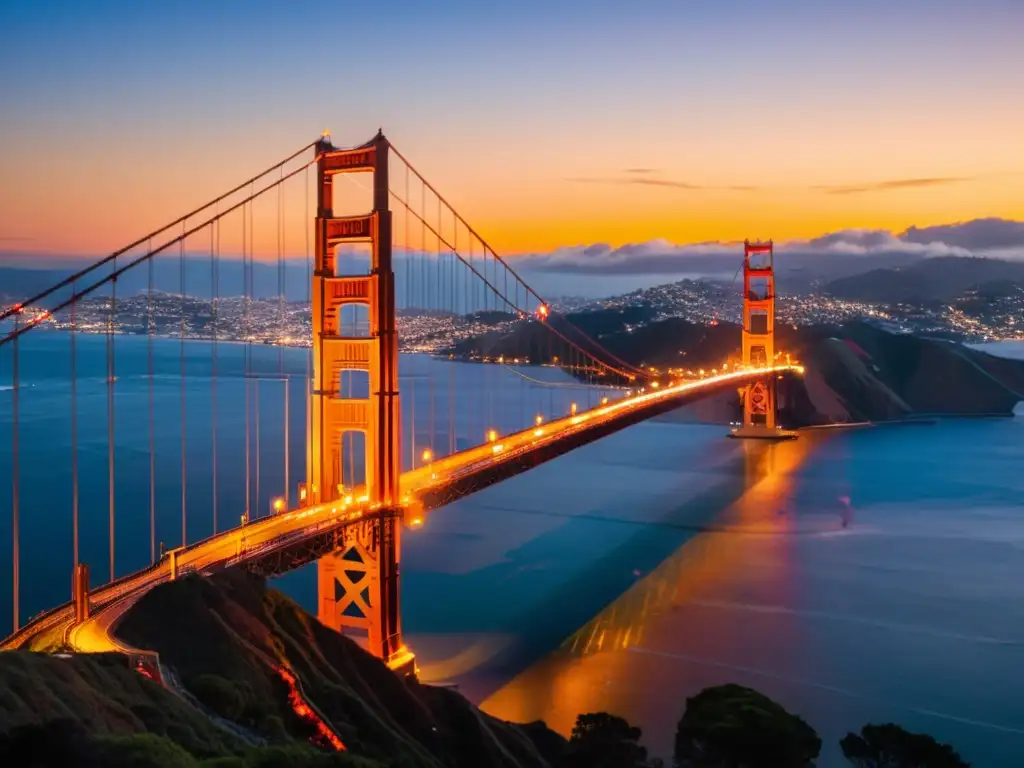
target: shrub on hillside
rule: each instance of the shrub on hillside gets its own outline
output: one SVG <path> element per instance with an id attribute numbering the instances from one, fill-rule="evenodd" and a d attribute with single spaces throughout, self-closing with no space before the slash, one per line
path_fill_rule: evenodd
<path id="1" fill-rule="evenodd" d="M 894 723 L 864 725 L 859 734 L 849 733 L 840 741 L 840 746 L 846 759 L 857 768 L 971 768 L 950 745 L 939 743 L 929 735 L 909 732 Z"/>
<path id="2" fill-rule="evenodd" d="M 687 700 L 685 711 L 677 727 L 674 755 L 678 768 L 726 768 L 730 766 L 743 766 L 747 768 L 809 768 L 820 753 L 821 740 L 815 731 L 801 718 L 788 712 L 780 705 L 757 691 L 734 684 L 709 687 Z"/>

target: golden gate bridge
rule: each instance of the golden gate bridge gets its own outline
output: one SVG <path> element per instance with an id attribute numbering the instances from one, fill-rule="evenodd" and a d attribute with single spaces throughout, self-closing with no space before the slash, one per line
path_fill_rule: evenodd
<path id="1" fill-rule="evenodd" d="M 774 279 L 771 243 L 745 245 L 743 364 L 698 377 L 666 377 L 622 360 L 542 299 L 381 132 L 367 143 L 351 148 L 335 148 L 327 134 L 214 199 L 0 313 L 10 328 L 0 341 L 10 373 L 11 421 L 12 628 L 0 649 L 120 650 L 147 659 L 144 649 L 126 648 L 114 636 L 117 621 L 147 590 L 188 573 L 205 575 L 233 566 L 272 576 L 317 561 L 319 620 L 331 628 L 363 638 L 368 650 L 396 669 L 413 670 L 414 656 L 401 639 L 400 556 L 403 529 L 423 525 L 426 513 L 616 431 L 709 395 L 739 389 L 745 398 L 742 436 L 781 437 L 775 422 L 775 380 L 803 370 L 774 353 Z M 25 465 L 21 344 L 57 321 L 66 332 L 67 348 L 46 355 L 67 364 L 67 406 L 55 421 L 71 441 L 68 474 L 58 507 L 24 504 L 21 476 Z M 412 322 L 443 325 L 488 313 L 503 320 L 502 331 L 487 334 L 486 322 L 472 327 L 500 347 L 501 336 L 525 327 L 530 349 L 522 361 L 481 347 L 470 355 L 488 362 L 485 386 L 456 392 L 452 370 L 404 379 L 399 376 L 399 336 Z M 70 526 L 71 600 L 22 621 L 22 532 L 27 514 L 49 529 Z M 306 301 L 312 312 L 304 371 L 289 370 L 283 348 L 293 309 L 287 297 L 285 187 L 302 186 Z M 93 588 L 83 557 L 83 419 L 89 455 L 95 454 L 97 432 L 105 432 L 107 582 Z M 133 329 L 146 343 L 146 424 L 131 410 L 132 446 L 118 433 L 119 351 Z M 283 445 L 270 447 L 283 458 L 278 495 L 266 491 L 260 416 L 268 382 L 282 385 Z M 244 488 L 224 489 L 223 466 L 234 459 L 217 409 L 244 410 Z M 118 531 L 122 517 L 148 522 L 148 567 L 130 570 L 119 564 Z M 289 402 L 295 378 L 301 379 L 305 419 L 305 473 L 292 488 Z M 276 310 L 269 313 L 256 285 L 256 241 L 273 235 L 277 267 Z M 221 291 L 223 242 L 232 236 L 242 244 L 241 312 L 228 313 L 233 299 Z M 158 530 L 167 531 L 163 474 L 180 484 L 180 527 L 175 548 L 158 550 Z M 180 449 L 172 462 L 159 455 L 158 415 L 177 410 Z M 188 425 L 189 386 L 209 375 L 209 412 L 201 429 Z M 362 213 L 340 215 L 336 185 L 344 178 L 370 198 Z M 534 389 L 571 386 L 587 391 L 587 406 L 541 397 L 533 409 Z M 101 426 L 95 386 L 82 407 L 81 371 L 93 376 L 102 369 L 106 424 Z M 154 290 L 154 267 L 178 270 L 178 294 Z M 525 364 L 550 366 L 569 375 L 561 381 L 543 382 L 519 369 Z M 178 338 L 176 372 L 153 349 L 160 336 Z M 209 279 L 190 293 L 196 247 L 208 256 Z M 201 503 L 187 482 L 190 469 L 209 476 L 212 493 Z M 120 478 L 147 472 L 149 487 L 125 500 Z M 244 404 L 223 396 L 223 379 L 242 376 Z M 522 391 L 518 410 L 491 396 L 496 387 Z M 132 296 L 117 287 L 144 273 L 145 288 Z M 277 343 L 277 371 L 259 351 L 262 342 Z M 99 296 L 102 323 L 82 314 Z M 231 527 L 220 524 L 225 495 L 230 496 Z M 55 429 L 53 420 L 29 419 L 28 429 Z M 102 361 L 84 337 L 104 338 Z M 277 214 L 263 218 L 256 211 L 270 201 Z M 159 664 L 150 660 L 149 673 L 159 676 Z M 416 387 L 427 402 L 417 409 Z"/>

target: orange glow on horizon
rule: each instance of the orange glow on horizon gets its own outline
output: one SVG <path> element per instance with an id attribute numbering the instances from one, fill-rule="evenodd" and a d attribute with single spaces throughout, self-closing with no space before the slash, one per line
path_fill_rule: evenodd
<path id="1" fill-rule="evenodd" d="M 708 189 L 685 190 L 668 187 L 574 182 L 570 177 L 598 175 L 549 168 L 513 169 L 495 159 L 481 166 L 450 169 L 434 161 L 424 173 L 500 254 L 513 258 L 521 254 L 546 253 L 561 247 L 606 243 L 613 247 L 659 239 L 678 244 L 713 241 L 736 242 L 752 232 L 768 232 L 780 244 L 853 227 L 903 232 L 910 225 L 927 226 L 993 216 L 1024 221 L 1024 172 L 989 173 L 941 172 L 915 167 L 899 172 L 880 166 L 873 172 L 839 166 L 796 175 L 785 169 L 703 169 Z M 59 158 L 15 159 L 0 177 L 0 239 L 6 251 L 87 257 L 107 254 L 211 199 L 284 154 L 293 147 L 259 147 L 259 153 L 237 155 L 214 164 L 191 147 L 171 147 L 149 167 L 117 160 L 102 181 L 56 164 L 53 169 L 77 204 L 61 212 L 63 226 L 53 228 L 46 203 L 50 193 L 47 168 Z M 282 200 L 285 256 L 302 257 L 313 218 L 305 203 L 305 188 L 313 181 L 301 174 L 286 182 Z M 967 178 L 963 183 L 833 195 L 816 187 L 840 187 L 868 180 L 896 176 L 956 175 Z M 254 259 L 268 262 L 277 258 L 277 192 L 270 192 L 255 202 Z M 335 189 L 336 210 L 352 212 L 368 209 L 367 190 L 345 180 Z M 221 232 L 221 254 L 237 256 L 242 248 L 242 220 L 238 211 L 226 219 Z M 209 253 L 210 235 L 201 232 L 188 240 L 187 251 Z M 506 186 L 494 181 L 508 174 L 527 175 L 528 182 Z M 715 188 L 731 184 L 757 187 L 746 191 L 725 191 Z M 667 169 L 659 174 L 669 180 L 679 174 Z M 403 227 L 395 226 L 396 245 L 401 240 Z M 430 163 L 430 158 L 410 157 L 415 163 Z M 392 200 L 392 209 L 400 216 L 400 206 Z M 91 153 L 103 153 L 102 147 L 90 147 Z"/>

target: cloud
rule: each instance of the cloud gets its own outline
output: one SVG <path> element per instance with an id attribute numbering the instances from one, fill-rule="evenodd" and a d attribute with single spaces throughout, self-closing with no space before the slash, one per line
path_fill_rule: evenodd
<path id="1" fill-rule="evenodd" d="M 622 172 L 631 175 L 622 177 L 570 177 L 565 180 L 576 183 L 628 185 L 639 185 L 690 190 L 716 190 L 739 191 L 751 191 L 759 188 L 755 186 L 743 185 L 729 185 L 725 186 L 703 185 L 679 180 L 655 178 L 650 178 L 645 174 L 656 173 L 655 169 L 628 169 Z"/>
<path id="2" fill-rule="evenodd" d="M 514 266 L 553 272 L 628 274 L 667 274 L 686 271 L 694 266 L 696 261 L 711 258 L 718 262 L 717 269 L 724 269 L 724 257 L 735 256 L 737 246 L 718 242 L 678 245 L 662 239 L 633 243 L 617 247 L 602 243 L 583 246 L 563 247 L 546 254 L 535 254 L 518 257 Z"/>
<path id="3" fill-rule="evenodd" d="M 942 242 L 975 251 L 993 251 L 999 249 L 1024 249 L 1024 222 L 995 218 L 985 218 L 951 224 L 919 228 L 913 225 L 900 236 L 905 240 L 918 243 Z"/>
<path id="4" fill-rule="evenodd" d="M 620 176 L 594 177 L 570 177 L 565 180 L 576 183 L 623 185 L 641 185 L 695 191 L 703 190 L 734 191 L 754 191 L 765 187 L 750 185 L 709 185 L 674 179 L 655 177 L 661 170 L 652 168 L 628 168 L 622 170 Z M 933 187 L 972 181 L 974 177 L 928 177 L 890 180 L 860 184 L 830 185 L 814 185 L 807 188 L 831 195 L 848 195 L 909 189 Z"/>
<path id="5" fill-rule="evenodd" d="M 839 195 L 859 194 L 868 192 L 887 191 L 903 189 L 931 187 L 965 182 L 974 180 L 970 177 L 936 177 L 932 178 L 917 178 L 890 180 L 858 185 L 821 185 L 812 187 L 828 194 Z"/>
<path id="6" fill-rule="evenodd" d="M 1024 223 L 999 219 L 981 219 L 962 223 L 923 228 L 912 227 L 900 234 L 878 229 L 847 229 L 804 240 L 776 243 L 777 267 L 785 271 L 840 271 L 851 267 L 854 259 L 871 259 L 875 262 L 896 265 L 926 258 L 983 256 L 1024 257 Z M 730 274 L 738 266 L 742 251 L 741 243 L 720 241 L 680 244 L 660 239 L 614 247 L 602 243 L 561 248 L 549 253 L 521 255 L 515 261 L 516 268 L 559 273 L 625 275 L 660 274 Z"/>

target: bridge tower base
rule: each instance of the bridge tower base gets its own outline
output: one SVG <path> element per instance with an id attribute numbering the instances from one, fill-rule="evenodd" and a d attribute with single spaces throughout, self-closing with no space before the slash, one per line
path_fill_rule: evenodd
<path id="1" fill-rule="evenodd" d="M 372 516 L 347 528 L 343 545 L 318 562 L 319 619 L 336 631 L 366 633 L 367 649 L 394 668 L 415 669 L 414 658 L 401 641 L 399 597 L 400 533 L 404 511 L 400 499 L 401 456 L 397 326 L 392 248 L 392 220 L 389 205 L 389 143 L 381 132 L 369 142 L 353 149 L 336 149 L 326 136 L 317 144 L 317 202 L 312 302 L 314 377 L 311 395 L 311 436 L 306 487 L 300 495 L 306 505 L 336 501 L 344 492 L 342 449 L 345 432 L 365 433 L 365 494 L 374 511 Z M 333 215 L 333 177 L 342 173 L 368 172 L 372 174 L 373 204 L 371 213 L 353 216 Z M 369 243 L 370 269 L 367 275 L 337 275 L 336 248 L 349 243 Z M 366 336 L 344 335 L 341 312 L 346 305 L 366 306 L 369 328 Z M 366 372 L 369 397 L 344 397 L 340 388 L 343 373 Z M 350 490 L 356 479 L 349 478 Z"/>
<path id="2" fill-rule="evenodd" d="M 344 544 L 332 553 L 318 560 L 318 618 L 322 624 L 365 643 L 366 649 L 397 671 L 415 672 L 414 657 L 402 643 L 399 607 L 399 573 L 402 514 L 400 510 L 385 510 L 380 517 L 346 529 Z"/>
<path id="3" fill-rule="evenodd" d="M 775 288 L 773 246 L 772 240 L 767 243 L 744 241 L 744 282 L 742 344 L 742 364 L 754 368 L 772 366 L 775 359 L 774 329 L 775 323 Z M 777 425 L 777 398 L 776 377 L 770 373 L 741 389 L 740 394 L 743 404 L 743 420 L 741 426 L 731 432 L 730 437 L 746 439 L 791 439 L 797 437 L 795 432 L 783 430 Z"/>

